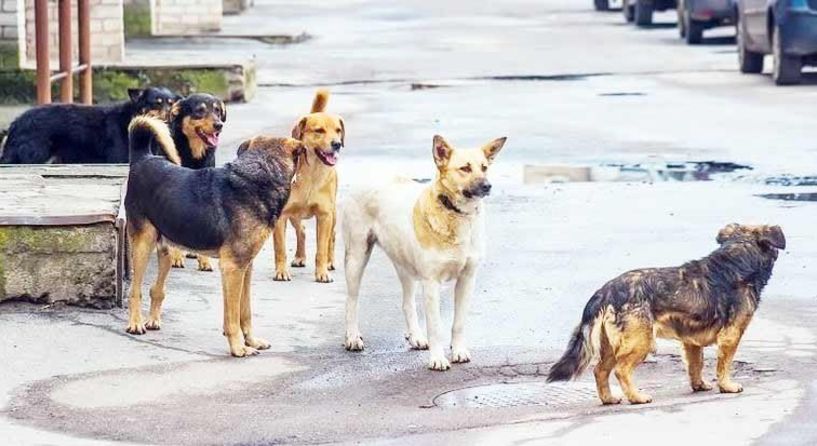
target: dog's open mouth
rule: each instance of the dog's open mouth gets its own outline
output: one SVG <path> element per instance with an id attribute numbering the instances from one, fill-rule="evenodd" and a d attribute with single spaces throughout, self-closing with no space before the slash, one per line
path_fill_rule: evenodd
<path id="1" fill-rule="evenodd" d="M 325 164 L 328 166 L 334 166 L 337 162 L 338 158 L 337 157 L 337 153 L 333 151 L 328 153 L 323 151 L 319 149 L 315 149 L 316 156 Z"/>
<path id="2" fill-rule="evenodd" d="M 219 133 L 217 132 L 212 133 L 208 133 L 199 128 L 196 128 L 196 133 L 199 137 L 208 147 L 213 148 L 217 148 L 219 141 Z"/>

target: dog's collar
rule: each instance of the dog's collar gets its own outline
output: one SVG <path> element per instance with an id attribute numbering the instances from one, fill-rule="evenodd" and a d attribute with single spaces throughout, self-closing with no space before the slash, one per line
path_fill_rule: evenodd
<path id="1" fill-rule="evenodd" d="M 457 214 L 461 215 L 465 215 L 467 214 L 456 206 L 447 195 L 443 194 L 439 194 L 438 197 L 439 202 L 447 209 Z"/>

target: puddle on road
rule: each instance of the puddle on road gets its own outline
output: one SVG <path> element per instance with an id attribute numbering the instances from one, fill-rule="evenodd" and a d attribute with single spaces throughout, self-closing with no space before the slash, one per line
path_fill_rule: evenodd
<path id="1" fill-rule="evenodd" d="M 692 161 L 679 163 L 665 162 L 623 164 L 613 163 L 594 166 L 546 165 L 528 165 L 524 166 L 523 180 L 525 184 L 576 182 L 618 182 L 709 181 L 740 171 L 752 170 L 751 166 L 730 162 L 708 161 Z"/>
<path id="2" fill-rule="evenodd" d="M 758 196 L 763 198 L 775 200 L 788 201 L 817 201 L 817 193 L 812 192 L 810 193 L 777 193 L 759 194 Z"/>

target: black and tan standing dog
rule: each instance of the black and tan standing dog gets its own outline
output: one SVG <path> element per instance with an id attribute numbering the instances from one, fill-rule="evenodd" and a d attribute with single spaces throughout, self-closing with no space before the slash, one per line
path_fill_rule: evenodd
<path id="1" fill-rule="evenodd" d="M 58 104 L 39 106 L 25 112 L 12 122 L 0 159 L 0 164 L 32 164 L 55 163 L 75 164 L 110 163 L 128 163 L 128 125 L 135 116 L 146 114 L 166 119 L 171 108 L 181 97 L 164 88 L 152 87 L 144 89 L 128 89 L 129 100 L 108 106 L 93 106 L 74 104 Z"/>
<path id="2" fill-rule="evenodd" d="M 239 357 L 248 356 L 270 347 L 269 343 L 253 334 L 251 321 L 250 292 L 253 260 L 270 234 L 289 196 L 292 180 L 304 151 L 303 143 L 290 138 L 256 138 L 241 148 L 236 160 L 220 168 L 191 169 L 176 165 L 161 156 L 151 156 L 149 146 L 155 142 L 167 153 L 176 152 L 167 127 L 162 121 L 149 117 L 137 117 L 130 126 L 130 166 L 125 203 L 134 274 L 129 297 L 129 321 L 126 331 L 133 334 L 143 334 L 148 330 L 158 330 L 161 326 L 161 308 L 165 295 L 165 284 L 171 267 L 170 246 L 218 258 L 221 271 L 224 303 L 223 331 L 228 340 L 231 355 Z M 151 304 L 147 323 L 143 319 L 141 309 L 141 288 L 149 257 L 158 244 L 159 265 L 156 283 L 150 288 Z"/>
<path id="3" fill-rule="evenodd" d="M 210 168 L 215 167 L 216 151 L 219 141 L 219 137 L 226 119 L 226 106 L 222 101 L 209 94 L 192 94 L 173 105 L 170 114 L 169 123 L 174 144 L 181 159 L 181 165 L 193 169 Z M 203 254 L 191 255 L 197 259 L 198 269 L 202 271 L 213 271 L 209 258 Z M 171 249 L 172 266 L 178 268 L 184 268 L 184 255 L 179 249 Z"/>
<path id="4" fill-rule="evenodd" d="M 595 293 L 585 307 L 580 325 L 575 329 L 564 356 L 549 370 L 548 381 L 564 381 L 577 377 L 589 364 L 598 351 L 600 358 L 594 370 L 598 394 L 603 404 L 617 404 L 622 400 L 612 395 L 609 385 L 609 375 L 613 370 L 628 400 L 633 404 L 650 403 L 651 397 L 639 391 L 632 380 L 632 372 L 654 348 L 654 337 L 681 340 L 692 391 L 706 391 L 712 388 L 702 377 L 703 347 L 713 344 L 718 345 L 717 382 L 722 393 L 737 393 L 743 390 L 742 386 L 732 381 L 730 375 L 731 363 L 741 338 L 759 304 L 761 293 L 770 278 L 779 250 L 786 247 L 784 234 L 779 226 L 747 226 L 734 223 L 720 230 L 716 239 L 721 246 L 705 258 L 689 262 L 679 267 L 645 269 L 628 272 L 607 283 Z"/>

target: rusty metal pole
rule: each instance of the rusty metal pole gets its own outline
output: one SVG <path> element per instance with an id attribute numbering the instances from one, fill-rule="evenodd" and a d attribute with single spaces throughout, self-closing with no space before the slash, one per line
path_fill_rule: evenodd
<path id="1" fill-rule="evenodd" d="M 50 73 L 49 50 L 48 13 L 48 4 L 47 0 L 35 0 L 35 40 L 37 71 L 37 100 L 38 104 L 46 104 L 51 102 L 51 90 Z"/>
<path id="2" fill-rule="evenodd" d="M 73 102 L 73 88 L 72 59 L 71 0 L 59 0 L 58 5 L 59 48 L 59 71 L 67 74 L 60 80 L 60 99 L 62 103 L 69 103 Z"/>
<path id="3" fill-rule="evenodd" d="M 79 73 L 80 91 L 80 99 L 83 104 L 92 104 L 92 76 L 93 74 L 91 61 L 90 26 L 90 11 L 89 0 L 78 0 L 78 16 L 79 38 L 79 65 L 86 67 Z"/>

